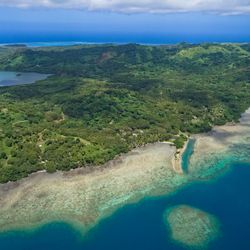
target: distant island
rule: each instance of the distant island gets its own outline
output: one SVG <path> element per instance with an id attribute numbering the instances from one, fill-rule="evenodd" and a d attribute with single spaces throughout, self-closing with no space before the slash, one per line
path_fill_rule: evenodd
<path id="1" fill-rule="evenodd" d="M 5 47 L 22 47 L 20 48 L 24 47 L 28 47 L 27 46 L 26 44 L 4 44 Z"/>
<path id="2" fill-rule="evenodd" d="M 53 75 L 35 84 L 0 88 L 0 182 L 16 181 L 40 170 L 45 170 L 50 173 L 59 170 L 66 171 L 82 167 L 93 170 L 94 166 L 99 166 L 120 155 L 140 146 L 155 142 L 172 142 L 179 150 L 183 147 L 190 134 L 210 131 L 212 126 L 238 121 L 241 115 L 250 105 L 249 81 L 250 77 L 250 44 L 189 44 L 183 43 L 178 45 L 146 46 L 134 44 L 118 45 L 86 45 L 62 47 L 28 48 L 21 46 L 0 47 L 0 70 L 6 71 L 43 73 Z"/>

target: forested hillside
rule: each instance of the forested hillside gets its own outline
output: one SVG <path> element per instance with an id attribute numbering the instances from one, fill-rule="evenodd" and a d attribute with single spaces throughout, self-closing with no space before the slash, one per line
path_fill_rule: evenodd
<path id="1" fill-rule="evenodd" d="M 146 46 L 129 44 L 127 45 L 93 45 L 53 48 L 0 48 L 0 70 L 47 73 L 54 75 L 35 84 L 0 88 L 0 182 L 19 179 L 33 172 L 44 169 L 50 172 L 57 170 L 67 170 L 88 165 L 102 164 L 119 154 L 149 142 L 171 140 L 180 148 L 188 134 L 209 131 L 213 125 L 219 125 L 231 121 L 237 121 L 243 111 L 250 106 L 250 44 L 207 44 L 197 45 L 183 44 L 167 46 Z"/>

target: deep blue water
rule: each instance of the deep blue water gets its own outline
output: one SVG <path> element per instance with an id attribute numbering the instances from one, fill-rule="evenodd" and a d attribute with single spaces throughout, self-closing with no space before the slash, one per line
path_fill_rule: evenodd
<path id="1" fill-rule="evenodd" d="M 7 250 L 78 250 L 82 249 L 87 250 L 99 250 L 103 249 L 112 250 L 136 250 L 140 249 L 147 250 L 179 250 L 184 249 L 172 242 L 168 237 L 168 233 L 163 221 L 163 214 L 166 209 L 174 205 L 187 204 L 198 208 L 208 212 L 216 216 L 220 220 L 222 234 L 217 241 L 210 245 L 209 250 L 250 250 L 250 197 L 249 193 L 250 189 L 250 165 L 236 164 L 224 175 L 216 180 L 208 182 L 193 183 L 171 196 L 160 197 L 152 199 L 145 199 L 137 204 L 129 205 L 121 209 L 110 217 L 104 220 L 85 237 L 84 239 L 68 225 L 56 223 L 48 225 L 33 233 L 17 233 L 13 232 L 0 235 L 0 250 Z"/>

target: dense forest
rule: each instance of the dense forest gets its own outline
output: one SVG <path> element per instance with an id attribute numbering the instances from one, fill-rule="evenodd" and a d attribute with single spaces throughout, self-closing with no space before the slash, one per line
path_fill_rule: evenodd
<path id="1" fill-rule="evenodd" d="M 147 143 L 159 141 L 172 141 L 180 149 L 189 134 L 209 131 L 213 125 L 219 125 L 239 119 L 241 113 L 250 106 L 250 44 L 205 44 L 195 45 L 182 43 L 177 45 L 159 46 L 145 46 L 133 44 L 121 45 L 91 45 L 64 47 L 37 48 L 15 47 L 0 47 L 0 70 L 26 72 L 48 73 L 53 75 L 35 84 L 0 88 L 0 182 L 14 181 L 36 171 L 45 169 L 49 172 L 102 164 L 122 153 L 127 152 L 133 148 Z"/>

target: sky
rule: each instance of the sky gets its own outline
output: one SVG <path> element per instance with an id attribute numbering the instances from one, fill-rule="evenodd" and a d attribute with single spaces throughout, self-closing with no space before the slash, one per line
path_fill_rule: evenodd
<path id="1" fill-rule="evenodd" d="M 72 41 L 97 42 L 128 42 L 151 43 L 172 43 L 185 41 L 188 42 L 250 42 L 250 0 L 133 0 L 0 0 L 0 43 L 15 42 L 50 41 Z"/>

